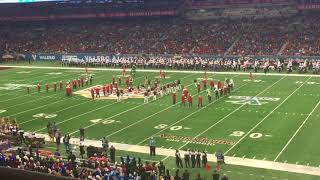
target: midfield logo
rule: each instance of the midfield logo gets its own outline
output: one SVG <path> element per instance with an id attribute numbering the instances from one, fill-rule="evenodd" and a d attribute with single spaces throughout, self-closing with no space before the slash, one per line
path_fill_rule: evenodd
<path id="1" fill-rule="evenodd" d="M 266 104 L 271 101 L 273 102 L 281 100 L 279 99 L 281 98 L 264 97 L 248 96 L 229 96 L 229 99 L 233 99 L 225 102 L 231 102 L 233 104 L 242 104 L 255 105 L 259 105 Z"/>

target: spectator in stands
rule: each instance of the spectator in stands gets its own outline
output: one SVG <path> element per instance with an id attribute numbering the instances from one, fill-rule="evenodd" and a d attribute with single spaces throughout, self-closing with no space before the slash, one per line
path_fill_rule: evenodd
<path id="1" fill-rule="evenodd" d="M 217 170 L 214 170 L 213 175 L 212 173 L 213 180 L 220 180 L 220 175 Z"/>

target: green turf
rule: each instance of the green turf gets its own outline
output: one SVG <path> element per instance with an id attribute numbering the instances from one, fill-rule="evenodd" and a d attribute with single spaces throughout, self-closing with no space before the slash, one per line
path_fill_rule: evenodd
<path id="1" fill-rule="evenodd" d="M 156 138 L 157 146 L 166 148 L 179 149 L 193 149 L 206 150 L 210 153 L 220 150 L 231 156 L 270 160 L 318 167 L 320 163 L 318 136 L 320 108 L 319 106 L 310 114 L 320 100 L 320 77 L 258 76 L 254 77 L 257 81 L 246 81 L 249 75 L 233 75 L 213 74 L 208 76 L 216 79 L 234 78 L 235 88 L 231 96 L 251 96 L 279 98 L 279 101 L 260 101 L 269 103 L 260 105 L 234 104 L 225 101 L 233 100 L 227 97 L 217 99 L 213 98 L 213 103 L 209 104 L 204 91 L 200 93 L 204 98 L 204 107 L 199 109 L 196 105 L 196 90 L 192 80 L 202 77 L 204 74 L 192 74 L 168 72 L 170 79 L 160 80 L 163 84 L 180 78 L 183 85 L 188 86 L 191 94 L 195 95 L 193 107 L 180 107 L 180 104 L 172 105 L 171 96 L 167 95 L 147 104 L 143 104 L 143 99 L 131 99 L 119 102 L 108 100 L 93 101 L 77 95 L 73 97 L 66 97 L 64 91 L 53 93 L 52 87 L 48 94 L 44 90 L 44 84 L 48 82 L 51 86 L 55 82 L 70 80 L 84 74 L 84 70 L 34 69 L 15 68 L 0 71 L 0 87 L 4 86 L 9 83 L 14 84 L 42 84 L 42 93 L 37 93 L 34 87 L 29 95 L 24 87 L 16 90 L 0 90 L 0 110 L 6 110 L 0 116 L 10 116 L 17 119 L 21 127 L 28 131 L 33 131 L 46 133 L 46 125 L 48 121 L 55 121 L 63 133 L 70 133 L 74 136 L 79 136 L 78 131 L 79 127 L 86 127 L 86 137 L 90 139 L 98 139 L 107 136 L 110 141 L 131 144 L 146 145 L 148 138 L 152 136 Z M 212 145 L 206 145 L 184 142 L 170 141 L 160 138 L 161 134 L 202 138 L 225 141 L 235 144 L 231 145 L 216 144 Z M 94 85 L 111 82 L 111 75 L 121 75 L 121 71 L 93 71 L 94 77 Z M 145 75 L 152 77 L 157 76 L 158 72 L 148 73 L 138 71 L 136 77 L 135 84 L 142 83 Z M 36 118 L 32 116 L 40 113 L 53 113 L 58 115 L 50 119 Z M 114 123 L 104 124 L 100 123 L 94 124 L 90 121 L 99 118 L 116 121 Z M 308 116 L 309 117 L 304 125 L 284 150 L 283 149 L 287 143 Z M 275 173 L 268 170 L 252 173 L 248 170 L 248 174 Z M 288 172 L 283 174 L 279 172 L 280 176 L 285 179 L 291 176 Z M 36 65 L 55 65 L 48 63 L 37 63 Z M 178 92 L 177 98 L 180 102 L 181 92 Z M 238 170 L 231 170 L 236 177 Z M 27 74 L 19 73 L 23 71 L 31 71 Z M 314 81 L 318 84 L 309 84 Z M 281 151 L 281 155 L 276 159 Z"/>

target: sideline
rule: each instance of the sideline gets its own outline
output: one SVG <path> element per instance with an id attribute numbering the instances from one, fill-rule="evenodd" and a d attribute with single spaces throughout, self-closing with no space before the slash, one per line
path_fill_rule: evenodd
<path id="1" fill-rule="evenodd" d="M 320 168 L 316 167 L 284 163 L 271 161 L 252 159 L 236 157 L 226 156 L 225 158 L 227 163 L 229 164 L 249 167 L 260 168 L 279 171 L 283 171 L 295 173 L 305 174 L 317 176 L 320 176 Z M 128 151 L 138 153 L 149 154 L 149 146 L 132 145 L 119 143 L 109 142 L 109 145 L 113 145 L 117 150 Z M 164 156 L 175 157 L 175 149 L 157 148 L 157 154 Z M 103 147 L 101 141 L 86 139 L 82 144 L 85 146 Z M 79 145 L 80 143 L 79 138 L 71 138 L 69 142 L 73 145 Z M 212 162 L 216 162 L 216 158 L 214 154 L 208 154 L 208 161 Z M 45 138 L 45 141 L 50 141 L 49 135 L 43 134 L 37 134 L 36 132 L 36 136 L 41 136 Z M 185 151 L 180 151 L 180 154 L 185 154 Z"/>
<path id="2" fill-rule="evenodd" d="M 0 67 L 10 67 L 17 68 L 36 69 L 51 69 L 70 70 L 82 70 L 85 68 L 71 67 L 52 67 L 32 66 L 20 66 L 4 65 L 0 65 Z M 255 75 L 277 76 L 281 76 L 300 77 L 320 77 L 320 75 L 308 74 L 295 74 L 275 73 L 270 73 L 266 74 L 262 73 L 252 73 Z M 221 74 L 240 75 L 248 75 L 248 72 L 215 72 L 209 71 L 206 73 L 211 74 Z M 166 70 L 166 72 L 181 73 L 204 73 L 204 71 L 183 70 Z M 122 69 L 108 68 L 88 68 L 89 70 L 106 71 L 122 71 Z M 145 69 L 137 69 L 137 72 L 159 72 L 159 70 L 149 69 L 151 70 Z M 127 69 L 127 71 L 130 71 L 132 69 Z"/>

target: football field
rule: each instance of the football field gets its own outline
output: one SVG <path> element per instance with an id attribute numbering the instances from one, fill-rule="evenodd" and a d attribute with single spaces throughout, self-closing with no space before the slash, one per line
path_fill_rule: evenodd
<path id="1" fill-rule="evenodd" d="M 87 139 L 98 140 L 106 136 L 110 142 L 146 146 L 150 137 L 156 137 L 157 146 L 168 149 L 195 150 L 205 150 L 212 154 L 217 151 L 222 151 L 229 156 L 260 160 L 281 162 L 316 167 L 320 167 L 320 148 L 319 141 L 320 115 L 320 77 L 306 75 L 300 76 L 275 75 L 271 76 L 259 74 L 254 76 L 254 80 L 249 80 L 247 74 L 208 74 L 208 78 L 212 78 L 215 82 L 219 80 L 223 81 L 227 78 L 232 78 L 236 84 L 230 95 L 216 99 L 213 93 L 213 100 L 209 104 L 203 85 L 200 93 L 203 97 L 203 107 L 197 107 L 197 91 L 193 80 L 205 77 L 203 72 L 191 73 L 168 71 L 166 79 L 161 79 L 161 85 L 180 79 L 182 84 L 187 87 L 193 97 L 193 107 L 181 107 L 181 90 L 177 92 L 177 104 L 172 104 L 172 95 L 164 95 L 144 105 L 142 98 L 131 98 L 119 101 L 107 99 L 93 100 L 75 93 L 72 98 L 65 95 L 65 87 L 54 94 L 53 83 L 62 81 L 64 83 L 68 80 L 77 79 L 85 74 L 84 69 L 62 69 L 53 67 L 49 69 L 25 68 L 13 68 L 0 70 L 0 117 L 7 117 L 16 118 L 20 126 L 26 131 L 46 134 L 48 121 L 55 122 L 63 134 L 69 134 L 74 137 L 79 137 L 79 127 L 85 128 L 85 135 Z M 123 75 L 121 70 L 117 71 L 98 70 L 90 69 L 93 76 L 93 85 L 73 89 L 73 93 L 94 86 L 110 83 L 112 75 L 116 77 Z M 133 84 L 137 85 L 143 83 L 145 74 L 152 80 L 159 75 L 158 69 L 151 73 L 138 70 Z M 42 90 L 39 94 L 36 87 L 32 87 L 29 95 L 26 86 L 37 85 L 38 83 L 42 85 Z M 49 92 L 44 91 L 46 82 L 50 85 Z"/>

